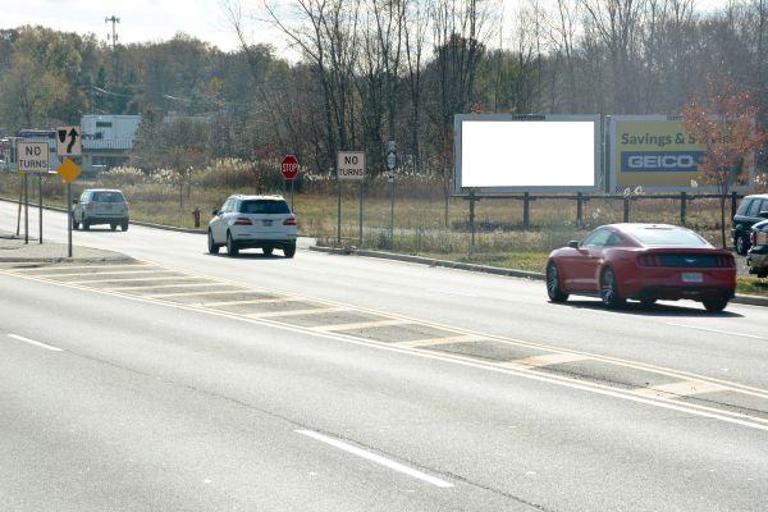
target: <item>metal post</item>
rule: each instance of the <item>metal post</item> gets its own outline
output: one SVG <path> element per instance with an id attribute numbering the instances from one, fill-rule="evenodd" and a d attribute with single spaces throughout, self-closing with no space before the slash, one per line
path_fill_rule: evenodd
<path id="1" fill-rule="evenodd" d="M 394 169 L 391 175 L 391 184 L 390 191 L 391 189 L 390 219 L 390 249 L 394 249 L 394 219 L 395 197 L 395 180 Z"/>
<path id="2" fill-rule="evenodd" d="M 583 228 L 583 210 L 582 193 L 577 191 L 577 197 L 576 201 L 577 201 L 576 223 L 578 228 Z"/>
<path id="3" fill-rule="evenodd" d="M 526 231 L 530 226 L 530 194 L 525 191 L 523 199 L 523 227 Z"/>
<path id="4" fill-rule="evenodd" d="M 294 201 L 294 183 L 295 179 L 293 180 L 291 180 L 291 209 L 295 214 Z"/>
<path id="5" fill-rule="evenodd" d="M 338 193 L 337 216 L 337 246 L 341 247 L 341 181 L 338 176 L 338 170 L 337 173 L 337 189 Z"/>
<path id="6" fill-rule="evenodd" d="M 67 214 L 68 234 L 68 257 L 72 257 L 73 253 L 72 244 L 72 231 L 73 227 L 72 216 L 72 200 L 71 183 L 67 182 L 67 208 L 68 216 Z"/>
<path id="7" fill-rule="evenodd" d="M 17 223 L 16 236 L 18 237 L 20 234 L 20 229 L 21 219 L 23 200 L 23 174 L 19 174 L 19 196 L 17 212 Z"/>
<path id="8" fill-rule="evenodd" d="M 469 257 L 470 255 L 471 257 L 474 251 L 475 239 L 475 194 L 474 190 L 470 190 L 469 207 L 469 213 L 470 235 Z"/>
<path id="9" fill-rule="evenodd" d="M 686 223 L 687 211 L 687 194 L 684 190 L 680 194 L 680 222 L 683 227 Z"/>
<path id="10" fill-rule="evenodd" d="M 624 201 L 624 217 L 623 221 L 628 224 L 630 217 L 630 198 L 625 196 Z"/>
<path id="11" fill-rule="evenodd" d="M 359 225 L 358 248 L 363 248 L 363 208 L 364 204 L 363 199 L 364 186 L 363 184 L 364 180 L 360 180 L 359 187 Z"/>
<path id="12" fill-rule="evenodd" d="M 43 244 L 43 179 L 42 174 L 38 174 L 38 198 L 39 220 L 39 244 Z"/>
<path id="13" fill-rule="evenodd" d="M 29 244 L 29 224 L 28 211 L 29 207 L 28 184 L 28 175 L 25 171 L 24 176 L 24 206 L 25 228 L 25 244 Z"/>
<path id="14" fill-rule="evenodd" d="M 733 218 L 736 214 L 738 202 L 738 194 L 736 191 L 732 191 L 731 196 L 731 218 Z"/>

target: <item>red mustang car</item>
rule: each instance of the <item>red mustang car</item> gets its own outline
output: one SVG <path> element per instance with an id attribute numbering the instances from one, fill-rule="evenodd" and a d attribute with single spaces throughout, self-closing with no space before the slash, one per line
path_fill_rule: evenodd
<path id="1" fill-rule="evenodd" d="M 668 225 L 626 223 L 602 226 L 593 231 L 582 242 L 572 241 L 566 247 L 555 250 L 550 254 L 546 269 L 547 292 L 552 302 L 565 302 L 570 294 L 598 295 L 607 307 L 619 307 L 629 298 L 649 305 L 658 300 L 692 299 L 702 302 L 708 311 L 722 311 L 734 295 L 736 283 L 736 269 L 734 257 L 729 251 L 715 248 L 699 235 L 685 228 Z"/>

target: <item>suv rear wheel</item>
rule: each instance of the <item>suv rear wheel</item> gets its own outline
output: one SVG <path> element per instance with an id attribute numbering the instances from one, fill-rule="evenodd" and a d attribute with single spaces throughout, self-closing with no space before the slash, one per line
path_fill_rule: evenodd
<path id="1" fill-rule="evenodd" d="M 124 219 L 121 224 L 121 230 L 124 232 L 128 230 L 129 228 L 129 221 L 128 219 Z"/>
<path id="2" fill-rule="evenodd" d="M 735 240 L 735 246 L 736 252 L 740 255 L 746 255 L 750 247 L 750 243 L 747 235 L 742 233 L 737 236 Z"/>
<path id="3" fill-rule="evenodd" d="M 239 249 L 236 244 L 232 237 L 230 232 L 228 230 L 227 235 L 226 246 L 227 248 L 228 256 L 233 257 L 238 256 L 239 252 Z"/>
<path id="4" fill-rule="evenodd" d="M 295 254 L 296 250 L 296 246 L 295 242 L 290 244 L 286 244 L 283 249 L 284 256 L 287 258 L 293 258 Z"/>
<path id="5" fill-rule="evenodd" d="M 702 302 L 707 311 L 712 312 L 719 312 L 725 309 L 728 303 L 728 299 L 721 297 L 716 298 L 706 299 Z"/>

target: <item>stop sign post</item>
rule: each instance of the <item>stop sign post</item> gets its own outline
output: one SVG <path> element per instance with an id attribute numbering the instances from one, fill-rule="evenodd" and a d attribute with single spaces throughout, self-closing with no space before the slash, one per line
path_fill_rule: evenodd
<path id="1" fill-rule="evenodd" d="M 294 210 L 294 182 L 298 175 L 299 167 L 299 162 L 295 155 L 289 154 L 284 157 L 281 163 L 281 173 L 285 181 L 289 181 L 291 184 L 291 209 Z"/>

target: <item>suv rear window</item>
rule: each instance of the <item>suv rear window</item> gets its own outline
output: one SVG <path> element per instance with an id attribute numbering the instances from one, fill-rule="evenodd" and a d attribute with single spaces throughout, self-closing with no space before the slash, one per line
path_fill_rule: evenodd
<path id="1" fill-rule="evenodd" d="M 768 201 L 763 200 L 759 199 L 754 199 L 747 215 L 751 217 L 757 217 L 761 211 L 766 210 L 766 206 L 768 206 Z"/>
<path id="2" fill-rule="evenodd" d="M 711 247 L 709 243 L 693 232 L 686 229 L 677 228 L 655 227 L 633 227 L 626 230 L 644 245 L 651 246 L 674 247 Z"/>
<path id="3" fill-rule="evenodd" d="M 106 192 L 102 191 L 100 192 L 93 192 L 92 195 L 91 200 L 97 202 L 102 202 L 113 203 L 124 202 L 124 196 L 119 192 Z"/>
<path id="4" fill-rule="evenodd" d="M 744 199 L 741 203 L 736 213 L 737 215 L 746 216 L 748 211 L 749 211 L 751 205 L 753 204 L 754 200 L 750 199 Z"/>
<path id="5" fill-rule="evenodd" d="M 290 214 L 290 209 L 288 205 L 285 201 L 275 200 L 246 200 L 241 203 L 239 213 L 254 214 Z"/>

